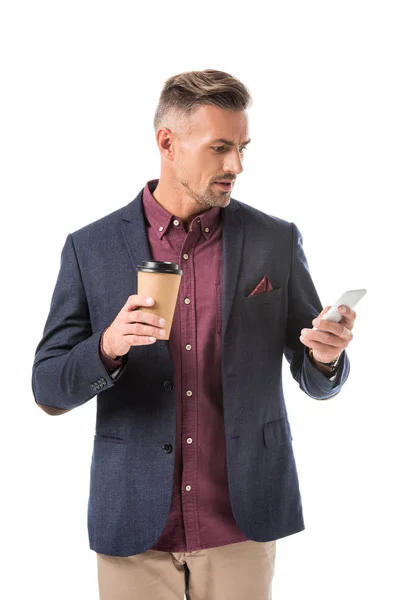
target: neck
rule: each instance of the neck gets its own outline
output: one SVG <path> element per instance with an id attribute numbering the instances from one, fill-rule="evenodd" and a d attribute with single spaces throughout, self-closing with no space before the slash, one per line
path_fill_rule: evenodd
<path id="1" fill-rule="evenodd" d="M 177 183 L 160 178 L 157 185 L 152 194 L 156 201 L 169 212 L 182 220 L 186 231 L 188 231 L 192 220 L 198 215 L 205 212 L 209 209 L 202 206 L 193 200 L 185 189 Z"/>

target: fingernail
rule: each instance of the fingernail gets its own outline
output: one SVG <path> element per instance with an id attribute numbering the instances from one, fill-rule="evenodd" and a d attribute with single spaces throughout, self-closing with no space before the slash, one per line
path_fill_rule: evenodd
<path id="1" fill-rule="evenodd" d="M 343 313 L 347 312 L 346 311 L 346 306 L 345 308 L 344 306 L 340 308 L 340 311 Z"/>
<path id="2" fill-rule="evenodd" d="M 318 317 L 314 322 L 315 325 L 319 325 L 320 324 L 320 320 Z"/>
<path id="3" fill-rule="evenodd" d="M 164 318 L 160 318 L 159 320 L 159 324 L 161 327 L 165 325 L 166 322 Z"/>
<path id="4" fill-rule="evenodd" d="M 160 331 L 160 335 L 163 336 L 165 336 L 166 332 L 164 329 L 161 329 Z"/>
<path id="5" fill-rule="evenodd" d="M 146 303 L 149 305 L 152 304 L 153 300 L 153 299 L 149 297 L 149 298 L 146 299 Z"/>

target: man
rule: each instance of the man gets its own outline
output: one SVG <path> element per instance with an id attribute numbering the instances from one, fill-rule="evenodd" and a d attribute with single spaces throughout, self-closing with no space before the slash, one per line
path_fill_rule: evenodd
<path id="1" fill-rule="evenodd" d="M 149 181 L 134 200 L 125 207 L 67 236 L 62 254 L 61 265 L 43 335 L 36 352 L 32 383 L 36 402 L 49 414 L 61 414 L 80 406 L 97 395 L 96 430 L 91 468 L 88 525 L 90 547 L 97 553 L 100 600 L 173 599 L 216 600 L 271 597 L 277 539 L 304 530 L 301 499 L 281 376 L 283 355 L 289 362 L 293 377 L 304 392 L 318 401 L 338 395 L 349 374 L 348 347 L 356 315 L 348 306 L 341 323 L 315 320 L 325 313 L 311 278 L 297 225 L 275 218 L 231 197 L 232 188 L 243 167 L 244 156 L 249 141 L 247 108 L 252 100 L 246 87 L 234 77 L 221 71 L 208 70 L 171 76 L 164 85 L 153 123 L 161 156 L 161 178 Z M 161 340 L 164 316 L 146 313 L 146 298 L 137 295 L 137 264 L 150 259 L 177 262 L 183 273 L 169 341 Z"/>

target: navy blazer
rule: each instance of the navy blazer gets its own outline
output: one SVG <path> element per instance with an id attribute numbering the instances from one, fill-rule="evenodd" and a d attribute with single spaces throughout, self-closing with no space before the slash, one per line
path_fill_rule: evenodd
<path id="1" fill-rule="evenodd" d="M 172 494 L 176 424 L 173 366 L 168 341 L 158 340 L 155 344 L 131 347 L 119 374 L 113 380 L 100 359 L 99 342 L 103 329 L 111 323 L 130 295 L 137 293 L 137 264 L 151 259 L 142 206 L 143 188 L 136 198 L 126 206 L 68 235 L 62 252 L 60 268 L 42 338 L 37 348 L 33 366 L 32 385 L 35 400 L 48 414 L 60 414 L 75 408 L 97 396 L 97 413 L 91 466 L 88 511 L 89 548 L 103 554 L 125 556 L 143 553 L 157 542 L 167 522 Z M 282 385 L 282 359 L 286 356 L 293 377 L 305 393 L 317 400 L 327 399 L 339 393 L 348 376 L 350 367 L 347 353 L 343 350 L 337 376 L 333 382 L 312 364 L 299 337 L 302 327 L 312 327 L 312 319 L 321 312 L 322 306 L 310 275 L 302 244 L 302 236 L 295 224 L 266 214 L 232 198 L 230 204 L 221 210 L 223 234 L 222 331 L 222 382 L 229 493 L 234 518 L 246 537 L 259 542 L 275 540 L 304 530 L 301 498 L 289 424 Z M 247 297 L 265 275 L 271 280 L 274 290 Z M 173 452 L 165 453 L 164 444 L 172 444 Z"/>

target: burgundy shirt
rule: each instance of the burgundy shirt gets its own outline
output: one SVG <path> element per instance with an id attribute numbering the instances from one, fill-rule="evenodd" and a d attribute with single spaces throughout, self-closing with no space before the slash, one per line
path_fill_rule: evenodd
<path id="1" fill-rule="evenodd" d="M 230 503 L 227 473 L 221 367 L 222 232 L 219 207 L 212 207 L 194 219 L 187 234 L 181 220 L 161 206 L 151 195 L 159 181 L 155 179 L 147 183 L 144 189 L 143 204 L 147 233 L 153 260 L 177 262 L 184 273 L 182 278 L 169 341 L 173 364 L 176 401 L 176 441 L 173 492 L 168 520 L 160 538 L 151 549 L 172 552 L 187 552 L 239 542 L 248 540 L 235 523 Z M 101 351 L 102 361 L 109 370 L 119 367 L 122 361 L 113 361 Z"/>

